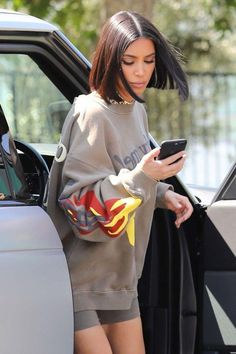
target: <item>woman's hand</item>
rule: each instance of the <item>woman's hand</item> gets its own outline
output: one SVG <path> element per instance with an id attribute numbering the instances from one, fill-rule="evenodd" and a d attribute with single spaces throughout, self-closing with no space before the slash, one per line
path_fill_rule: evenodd
<path id="1" fill-rule="evenodd" d="M 175 175 L 182 169 L 186 158 L 186 154 L 184 150 L 162 160 L 157 159 L 160 152 L 160 148 L 155 148 L 143 156 L 142 160 L 138 164 L 146 175 L 156 180 L 162 180 Z M 175 162 L 178 158 L 182 158 L 179 161 Z"/>
<path id="2" fill-rule="evenodd" d="M 193 208 L 188 198 L 179 194 L 176 193 L 171 190 L 167 190 L 165 194 L 165 202 L 166 206 L 168 209 L 173 211 L 176 215 L 176 219 L 175 224 L 177 228 L 179 228 L 182 222 L 186 221 L 191 215 L 193 211 Z"/>

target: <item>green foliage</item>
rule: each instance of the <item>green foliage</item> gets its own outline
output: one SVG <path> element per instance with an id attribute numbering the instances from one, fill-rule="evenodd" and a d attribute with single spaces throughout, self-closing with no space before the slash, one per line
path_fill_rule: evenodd
<path id="1" fill-rule="evenodd" d="M 47 16 L 49 12 L 50 8 L 50 0 L 21 0 L 23 7 L 28 9 L 29 13 L 33 15 L 33 16 L 37 16 L 41 18 L 43 18 Z M 15 0 L 13 1 L 19 4 L 20 2 L 19 0 Z"/>
<path id="2" fill-rule="evenodd" d="M 200 71 L 210 71 L 216 68 L 220 71 L 236 71 L 236 52 L 231 48 L 235 47 L 236 37 L 234 29 L 236 21 L 236 0 L 200 0 L 196 1 L 188 0 L 174 0 L 170 1 L 162 0 L 153 0 L 152 12 L 149 17 L 171 40 L 175 46 L 180 47 L 187 59 L 186 65 L 189 70 Z M 7 0 L 0 0 L 0 6 L 11 9 L 23 11 L 33 15 L 50 21 L 56 24 L 85 55 L 90 59 L 94 49 L 102 22 L 104 21 L 109 10 L 115 8 L 119 10 L 119 6 L 116 0 L 15 0 L 11 1 Z M 130 0 L 123 0 L 121 3 L 122 8 L 136 9 L 137 3 Z"/>
<path id="3" fill-rule="evenodd" d="M 236 53 L 232 51 L 236 37 L 233 31 L 236 21 L 236 0 L 228 1 L 224 0 L 199 0 L 195 2 L 188 0 L 173 0 L 169 3 L 164 0 L 155 1 L 155 8 L 153 20 L 156 25 L 171 39 L 175 46 L 180 47 L 187 59 L 187 66 L 188 70 L 199 71 L 236 71 L 235 63 Z"/>
<path id="4" fill-rule="evenodd" d="M 57 7 L 56 10 L 51 12 L 50 20 L 58 25 L 62 30 L 79 49 L 83 52 L 85 56 L 89 57 L 95 45 L 97 38 L 97 29 L 100 26 L 96 24 L 99 19 L 96 8 L 95 3 L 93 0 L 88 3 L 84 0 L 72 0 L 70 1 L 63 1 L 60 6 Z"/>

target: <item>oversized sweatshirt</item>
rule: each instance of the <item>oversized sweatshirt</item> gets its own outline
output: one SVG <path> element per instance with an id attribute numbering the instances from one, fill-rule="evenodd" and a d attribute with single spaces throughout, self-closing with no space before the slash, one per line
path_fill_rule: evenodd
<path id="1" fill-rule="evenodd" d="M 164 194 L 171 186 L 148 177 L 141 169 L 139 163 L 142 158 L 150 149 L 146 112 L 142 104 L 135 102 L 129 105 L 113 104 L 107 104 L 95 91 L 87 95 L 82 95 L 76 98 L 66 119 L 63 127 L 61 139 L 53 165 L 50 173 L 47 209 L 64 243 L 72 284 L 74 307 L 75 311 L 91 309 L 125 309 L 129 308 L 133 299 L 137 294 L 137 286 L 138 280 L 141 275 L 148 243 L 153 213 L 156 206 L 165 207 Z"/>

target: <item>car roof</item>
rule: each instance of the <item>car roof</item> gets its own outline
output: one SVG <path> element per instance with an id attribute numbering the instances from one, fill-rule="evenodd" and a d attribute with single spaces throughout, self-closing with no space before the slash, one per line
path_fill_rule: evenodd
<path id="1" fill-rule="evenodd" d="M 47 32 L 52 32 L 57 30 L 59 29 L 55 26 L 43 20 L 37 18 L 33 16 L 25 14 L 4 9 L 0 9 L 0 30 L 16 31 L 24 31 Z"/>

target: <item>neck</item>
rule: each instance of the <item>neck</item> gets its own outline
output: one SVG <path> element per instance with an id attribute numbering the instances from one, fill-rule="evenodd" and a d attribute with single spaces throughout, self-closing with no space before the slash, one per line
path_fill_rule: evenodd
<path id="1" fill-rule="evenodd" d="M 126 95 L 117 90 L 117 95 L 121 98 L 124 103 L 128 104 L 132 104 L 134 101 L 133 97 L 130 97 L 132 96 L 126 94 Z"/>

